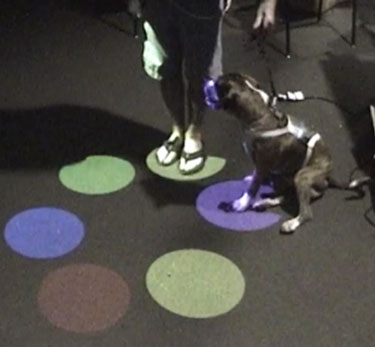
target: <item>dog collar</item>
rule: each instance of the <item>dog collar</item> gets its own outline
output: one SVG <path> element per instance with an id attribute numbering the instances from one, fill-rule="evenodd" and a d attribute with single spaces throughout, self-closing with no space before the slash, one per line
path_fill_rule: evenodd
<path id="1" fill-rule="evenodd" d="M 270 97 L 267 93 L 262 90 L 255 87 L 247 80 L 245 80 L 246 85 L 252 90 L 259 94 L 262 99 L 266 105 L 269 105 L 270 101 Z"/>

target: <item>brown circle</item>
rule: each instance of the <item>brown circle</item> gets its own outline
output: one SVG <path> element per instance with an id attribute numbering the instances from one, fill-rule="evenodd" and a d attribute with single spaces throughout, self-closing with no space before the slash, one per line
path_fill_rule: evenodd
<path id="1" fill-rule="evenodd" d="M 115 324 L 125 313 L 128 307 L 130 300 L 130 291 L 127 284 L 120 275 L 104 267 L 91 264 L 78 264 L 64 267 L 49 274 L 43 281 L 38 296 L 38 305 L 41 312 L 47 319 L 52 324 L 65 330 L 82 333 L 101 331 Z"/>

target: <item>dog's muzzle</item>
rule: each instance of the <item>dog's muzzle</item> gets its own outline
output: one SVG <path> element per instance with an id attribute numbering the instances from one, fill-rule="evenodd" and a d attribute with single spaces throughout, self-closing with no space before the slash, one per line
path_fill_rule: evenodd
<path id="1" fill-rule="evenodd" d="M 212 109 L 216 110 L 220 108 L 220 99 L 218 95 L 216 85 L 216 81 L 212 79 L 210 79 L 205 82 L 204 86 L 204 90 L 205 98 L 206 105 Z"/>

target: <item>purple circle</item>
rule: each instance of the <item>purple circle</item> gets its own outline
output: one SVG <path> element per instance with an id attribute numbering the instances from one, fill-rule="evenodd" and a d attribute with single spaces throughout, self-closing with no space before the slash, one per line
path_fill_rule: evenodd
<path id="1" fill-rule="evenodd" d="M 70 252 L 76 248 L 81 242 L 84 236 L 84 224 L 73 214 L 61 209 L 44 207 L 26 210 L 16 215 L 9 220 L 5 228 L 5 240 L 12 250 L 24 256 L 31 258 L 42 259 L 57 258 Z"/>
<path id="2" fill-rule="evenodd" d="M 198 212 L 209 222 L 220 227 L 236 231 L 252 231 L 266 228 L 280 221 L 281 216 L 277 214 L 269 212 L 257 212 L 253 211 L 237 212 L 226 212 L 219 208 L 219 203 L 232 201 L 240 197 L 244 192 L 248 185 L 249 184 L 242 180 L 240 181 L 229 181 L 216 184 L 204 189 L 199 195 L 196 202 Z M 256 198 L 256 201 L 263 194 L 271 193 L 274 190 L 269 186 L 261 186 Z"/>

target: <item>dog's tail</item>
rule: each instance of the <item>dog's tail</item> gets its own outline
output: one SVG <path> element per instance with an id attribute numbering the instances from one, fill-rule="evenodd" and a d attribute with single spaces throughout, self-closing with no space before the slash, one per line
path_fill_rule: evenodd
<path id="1" fill-rule="evenodd" d="M 328 181 L 329 187 L 340 189 L 344 190 L 355 191 L 358 193 L 359 197 L 363 197 L 365 193 L 364 192 L 362 188 L 363 186 L 368 184 L 372 181 L 371 177 L 367 176 L 359 177 L 361 178 L 354 179 L 348 182 L 344 182 L 339 180 L 332 176 L 328 176 Z"/>

